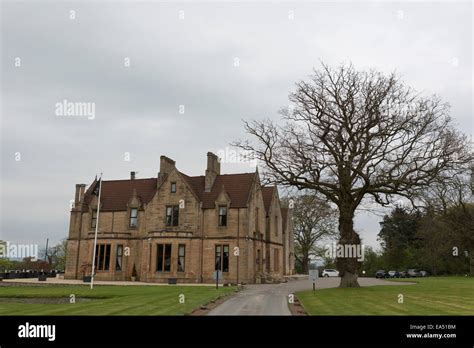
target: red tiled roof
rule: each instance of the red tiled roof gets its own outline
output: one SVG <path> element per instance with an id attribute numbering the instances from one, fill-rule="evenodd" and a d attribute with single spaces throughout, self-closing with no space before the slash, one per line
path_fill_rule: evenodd
<path id="1" fill-rule="evenodd" d="M 215 208 L 215 202 L 223 188 L 231 200 L 230 208 L 239 208 L 246 207 L 251 188 L 257 173 L 226 174 L 217 176 L 210 192 L 205 192 L 205 176 L 190 177 L 182 173 L 180 173 L 184 178 L 192 189 L 198 198 L 202 201 L 204 209 Z"/>
<path id="2" fill-rule="evenodd" d="M 264 204 L 267 215 L 268 216 L 269 211 L 274 193 L 275 189 L 275 187 L 273 186 L 269 186 L 265 187 L 262 187 L 262 194 L 264 202 Z"/>
<path id="3" fill-rule="evenodd" d="M 181 172 L 178 173 L 184 178 L 184 179 L 198 198 L 199 201 L 203 200 L 202 199 L 202 194 L 204 190 L 205 182 L 205 177 L 203 176 L 197 176 L 191 177 Z"/>
<path id="4" fill-rule="evenodd" d="M 256 173 L 230 174 L 222 175 L 218 175 L 210 192 L 205 192 L 205 176 L 196 176 L 192 177 L 180 172 L 180 173 L 197 197 L 203 204 L 204 209 L 215 208 L 215 202 L 223 187 L 231 201 L 230 208 L 239 208 L 246 207 L 248 199 Z M 146 179 L 122 180 L 103 181 L 101 195 L 102 211 L 125 211 L 135 189 L 142 203 L 148 203 L 153 197 L 157 189 L 157 178 L 150 178 Z M 85 194 L 84 198 L 85 204 L 90 204 L 93 197 L 91 193 L 93 187 L 95 186 L 96 181 L 95 179 Z"/>
<path id="5" fill-rule="evenodd" d="M 103 181 L 101 191 L 101 206 L 103 211 L 122 211 L 127 210 L 127 205 L 131 198 L 135 189 L 138 197 L 139 197 L 142 203 L 148 203 L 153 197 L 157 188 L 157 178 L 149 178 L 147 179 L 121 180 Z M 89 204 L 92 199 L 91 189 L 95 186 L 95 179 L 85 194 L 84 199 L 85 203 Z"/>

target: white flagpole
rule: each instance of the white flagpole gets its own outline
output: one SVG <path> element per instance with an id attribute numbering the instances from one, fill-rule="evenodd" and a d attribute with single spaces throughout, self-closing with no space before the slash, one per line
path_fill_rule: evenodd
<path id="1" fill-rule="evenodd" d="M 93 289 L 93 285 L 95 274 L 96 251 L 97 245 L 97 239 L 99 223 L 100 205 L 101 194 L 102 184 L 102 173 L 100 173 L 99 183 L 99 193 L 98 197 L 97 214 L 96 218 L 95 235 L 94 239 L 93 260 L 92 264 L 91 283 L 91 289 Z"/>

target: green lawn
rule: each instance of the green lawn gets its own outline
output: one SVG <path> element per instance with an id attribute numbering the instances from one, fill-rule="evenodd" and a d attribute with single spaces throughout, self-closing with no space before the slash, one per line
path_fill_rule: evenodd
<path id="1" fill-rule="evenodd" d="M 182 315 L 190 312 L 201 305 L 217 298 L 235 291 L 237 287 L 222 287 L 217 290 L 213 287 L 203 286 L 95 286 L 92 291 L 88 285 L 70 286 L 62 286 L 53 285 L 49 286 L 0 286 L 0 315 Z M 75 295 L 76 303 L 69 303 L 71 294 Z M 184 304 L 179 302 L 180 294 L 184 294 Z"/>
<path id="2" fill-rule="evenodd" d="M 337 288 L 316 290 L 316 292 L 308 291 L 297 293 L 297 297 L 307 312 L 312 315 L 474 315 L 474 278 L 464 277 L 429 277 L 427 278 L 403 279 L 395 281 L 402 282 L 406 281 L 418 283 L 413 285 L 385 286 L 374 286 L 359 288 Z M 398 303 L 399 294 L 403 295 L 403 303 Z"/>

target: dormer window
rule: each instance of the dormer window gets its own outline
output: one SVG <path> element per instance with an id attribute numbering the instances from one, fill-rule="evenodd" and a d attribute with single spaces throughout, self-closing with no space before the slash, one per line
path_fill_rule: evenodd
<path id="1" fill-rule="evenodd" d="M 97 219 L 97 210 L 93 210 L 92 212 L 91 219 L 91 227 L 94 228 L 96 227 Z"/>
<path id="2" fill-rule="evenodd" d="M 171 187 L 170 192 L 172 193 L 176 193 L 176 182 L 172 182 L 171 185 Z"/>
<path id="3" fill-rule="evenodd" d="M 166 209 L 166 226 L 178 226 L 179 218 L 179 206 L 177 205 L 173 206 L 167 206 Z"/>
<path id="4" fill-rule="evenodd" d="M 130 216 L 129 227 L 137 227 L 138 213 L 138 209 L 136 208 L 131 208 L 130 211 Z"/>
<path id="5" fill-rule="evenodd" d="M 227 206 L 219 206 L 219 221 L 218 219 L 219 226 L 227 226 Z"/>

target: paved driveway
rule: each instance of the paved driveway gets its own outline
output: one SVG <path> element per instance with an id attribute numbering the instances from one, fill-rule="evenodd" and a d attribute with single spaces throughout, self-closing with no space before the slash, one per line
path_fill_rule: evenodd
<path id="1" fill-rule="evenodd" d="M 312 282 L 306 279 L 304 280 L 297 280 L 286 283 L 278 284 L 271 284 L 249 285 L 245 286 L 244 290 L 240 291 L 223 303 L 208 313 L 208 315 L 291 315 L 288 306 L 288 295 L 299 291 L 312 290 Z M 360 286 L 389 285 L 402 285 L 407 283 L 401 283 L 393 282 L 372 278 L 358 278 Z M 319 278 L 316 284 L 316 289 L 331 288 L 339 286 L 340 278 Z"/>

